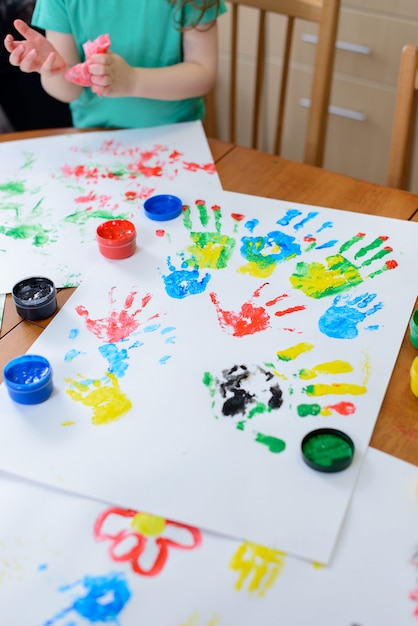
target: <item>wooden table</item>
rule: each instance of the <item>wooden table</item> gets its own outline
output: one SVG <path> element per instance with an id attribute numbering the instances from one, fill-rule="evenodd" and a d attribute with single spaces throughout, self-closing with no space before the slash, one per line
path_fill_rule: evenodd
<path id="1" fill-rule="evenodd" d="M 232 191 L 333 208 L 414 221 L 418 221 L 418 195 L 373 184 L 337 174 L 318 168 L 287 160 L 276 156 L 210 139 L 210 146 L 224 189 Z M 418 353 L 409 340 L 409 332 L 407 328 L 405 335 L 370 443 L 374 447 L 418 466 L 418 400 L 410 390 L 409 370 L 413 359 Z M 35 323 L 22 320 L 17 314 L 11 298 L 8 294 L 0 339 L 0 381 L 4 365 L 11 359 L 26 352 L 48 324 L 50 319 Z M 74 129 L 33 131 L 0 135 L 0 142 L 70 132 L 81 132 Z M 74 289 L 60 289 L 58 295 L 58 307 L 62 306 L 72 293 Z M 413 308 L 418 308 L 418 301 Z"/>

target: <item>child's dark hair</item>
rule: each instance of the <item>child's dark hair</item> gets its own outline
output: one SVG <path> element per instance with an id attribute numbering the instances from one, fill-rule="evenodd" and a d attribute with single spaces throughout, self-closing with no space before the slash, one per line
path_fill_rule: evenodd
<path id="1" fill-rule="evenodd" d="M 189 25 L 189 29 L 198 26 L 206 10 L 210 8 L 216 8 L 216 12 L 218 13 L 220 6 L 220 0 L 168 0 L 169 3 L 175 7 L 175 21 L 177 25 L 181 28 L 183 27 L 182 20 L 181 16 L 183 8 L 188 4 L 198 12 L 197 17 L 193 24 Z"/>

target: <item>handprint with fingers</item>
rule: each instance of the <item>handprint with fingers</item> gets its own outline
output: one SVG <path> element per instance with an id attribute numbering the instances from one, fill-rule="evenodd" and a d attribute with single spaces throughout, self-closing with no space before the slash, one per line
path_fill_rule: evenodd
<path id="1" fill-rule="evenodd" d="M 318 234 L 325 230 L 333 227 L 333 223 L 328 221 L 316 225 L 313 230 L 306 230 L 319 215 L 319 211 L 312 211 L 305 214 L 296 209 L 289 209 L 282 218 L 275 222 L 282 228 L 269 231 L 266 235 L 253 235 L 259 223 L 257 219 L 247 221 L 245 226 L 252 235 L 241 237 L 241 254 L 248 262 L 236 270 L 241 273 L 263 278 L 269 277 L 274 271 L 277 265 L 287 261 L 313 249 L 321 249 L 333 247 L 337 243 L 336 239 L 327 240 L 321 243 L 318 240 Z M 298 232 L 303 230 L 303 234 Z"/>
<path id="2" fill-rule="evenodd" d="M 359 325 L 367 319 L 367 317 L 376 313 L 383 308 L 383 302 L 373 303 L 377 294 L 367 292 L 351 298 L 348 294 L 339 295 L 335 297 L 333 303 L 323 314 L 319 319 L 318 325 L 321 332 L 329 337 L 340 339 L 352 339 L 358 336 L 359 332 Z M 377 327 L 374 326 L 367 329 L 374 329 Z"/>
<path id="3" fill-rule="evenodd" d="M 82 305 L 76 306 L 76 312 L 85 320 L 86 328 L 99 339 L 103 339 L 107 342 L 116 342 L 125 339 L 133 333 L 140 325 L 141 321 L 137 318 L 143 311 L 151 299 L 152 295 L 148 293 L 142 297 L 140 307 L 134 310 L 131 310 L 134 304 L 135 298 L 138 292 L 135 288 L 129 293 L 125 300 L 121 309 L 117 309 L 115 294 L 116 287 L 112 287 L 109 294 L 110 306 L 110 311 L 107 317 L 96 319 L 91 318 L 88 310 Z"/>
<path id="4" fill-rule="evenodd" d="M 107 371 L 102 379 L 86 379 L 79 375 L 78 379 L 65 379 L 69 386 L 66 391 L 72 400 L 92 409 L 92 425 L 105 425 L 120 419 L 126 413 L 132 408 L 132 402 L 121 389 L 116 375 Z"/>
<path id="5" fill-rule="evenodd" d="M 392 246 L 385 245 L 388 236 L 379 236 L 366 245 L 362 245 L 366 233 L 359 232 L 340 246 L 338 253 L 326 258 L 326 264 L 319 262 L 308 263 L 304 262 L 299 262 L 296 267 L 296 271 L 291 275 L 289 280 L 294 288 L 300 290 L 308 296 L 317 299 L 332 295 L 336 295 L 349 290 L 362 283 L 367 279 L 374 277 L 397 267 L 397 263 L 394 259 L 386 260 L 383 265 L 370 272 L 368 268 L 393 252 Z M 351 261 L 346 253 L 355 251 Z"/>
<path id="6" fill-rule="evenodd" d="M 191 239 L 193 243 L 187 247 L 187 251 L 192 257 L 186 262 L 193 267 L 215 269 L 224 269 L 228 264 L 231 258 L 235 248 L 236 242 L 235 238 L 221 232 L 222 222 L 222 211 L 220 206 L 216 205 L 212 206 L 209 212 L 205 200 L 196 200 L 195 205 L 199 216 L 199 220 L 202 230 L 197 230 L 193 229 L 190 207 L 186 206 L 183 210 L 183 222 L 185 226 L 189 231 Z M 231 217 L 239 221 L 233 214 Z"/>
<path id="7" fill-rule="evenodd" d="M 216 293 L 212 292 L 209 294 L 212 302 L 215 307 L 219 324 L 222 329 L 233 336 L 238 337 L 242 337 L 264 331 L 271 327 L 271 315 L 278 317 L 305 310 L 306 305 L 299 305 L 275 311 L 274 313 L 270 313 L 269 309 L 285 298 L 288 294 L 282 294 L 271 299 L 266 300 L 263 304 L 257 304 L 262 291 L 269 283 L 264 283 L 254 291 L 250 299 L 242 304 L 241 309 L 237 311 L 226 310 L 221 307 L 219 299 Z"/>
<path id="8" fill-rule="evenodd" d="M 202 381 L 209 391 L 212 402 L 212 408 L 218 420 L 221 415 L 233 422 L 237 430 L 242 431 L 247 430 L 247 424 L 257 416 L 268 415 L 273 411 L 277 411 L 283 405 L 283 393 L 272 372 L 260 366 L 247 367 L 243 363 L 223 370 L 220 378 L 206 371 Z M 286 443 L 280 438 L 257 431 L 252 431 L 254 441 L 266 447 L 271 453 L 278 454 L 285 449 Z"/>
<path id="9" fill-rule="evenodd" d="M 190 268 L 189 264 L 184 258 L 184 254 L 179 254 L 181 261 L 179 269 L 173 264 L 170 257 L 167 258 L 167 265 L 169 270 L 169 274 L 162 274 L 164 285 L 167 295 L 173 298 L 182 299 L 186 297 L 204 292 L 211 277 L 208 273 L 202 275 L 197 264 Z"/>

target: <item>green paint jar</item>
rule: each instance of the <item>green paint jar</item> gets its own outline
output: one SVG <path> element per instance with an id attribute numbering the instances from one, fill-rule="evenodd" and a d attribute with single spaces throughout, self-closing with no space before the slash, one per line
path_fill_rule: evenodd
<path id="1" fill-rule="evenodd" d="M 351 438 L 345 433 L 336 429 L 330 428 L 321 428 L 310 432 L 304 437 L 301 444 L 301 448 L 303 459 L 308 466 L 315 470 L 327 473 L 334 473 L 346 469 L 351 465 L 354 455 L 354 444 Z"/>
<path id="2" fill-rule="evenodd" d="M 415 310 L 411 318 L 409 323 L 410 335 L 410 340 L 413 346 L 418 349 L 418 309 L 416 310 Z"/>

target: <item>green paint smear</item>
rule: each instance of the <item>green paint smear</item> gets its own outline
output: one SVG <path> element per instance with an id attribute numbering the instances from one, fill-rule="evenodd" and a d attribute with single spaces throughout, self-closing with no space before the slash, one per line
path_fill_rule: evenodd
<path id="1" fill-rule="evenodd" d="M 200 219 L 200 224 L 201 222 L 202 226 L 207 226 L 208 222 L 209 222 L 209 218 L 207 210 L 206 204 L 202 203 L 199 203 L 196 205 L 198 210 Z"/>
<path id="2" fill-rule="evenodd" d="M 271 412 L 272 408 L 263 403 L 259 402 L 258 402 L 255 407 L 252 408 L 249 412 L 247 418 L 250 419 L 255 415 L 260 414 Z"/>
<path id="3" fill-rule="evenodd" d="M 264 445 L 268 448 L 271 452 L 276 454 L 281 452 L 285 449 L 286 445 L 284 441 L 278 438 L 262 434 L 263 433 L 257 433 L 255 441 Z"/>
<path id="4" fill-rule="evenodd" d="M 81 212 L 76 212 L 65 217 L 65 222 L 84 224 L 91 219 L 98 218 L 104 220 L 125 219 L 129 219 L 129 215 L 125 214 L 115 215 L 112 212 L 103 210 L 95 210 L 97 211 Z"/>
<path id="5" fill-rule="evenodd" d="M 353 451 L 349 443 L 331 434 L 320 434 L 313 437 L 306 442 L 303 449 L 305 457 L 317 465 L 328 468 L 333 466 L 335 463 L 351 459 L 353 455 Z"/>
<path id="6" fill-rule="evenodd" d="M 24 181 L 11 181 L 5 184 L 0 184 L 0 191 L 3 192 L 7 193 L 10 195 L 22 195 L 26 190 Z"/>
<path id="7" fill-rule="evenodd" d="M 311 415 L 315 416 L 321 413 L 321 406 L 318 404 L 302 404 L 297 407 L 297 412 L 299 417 L 305 417 L 309 415 Z"/>
<path id="8" fill-rule="evenodd" d="M 183 222 L 185 227 L 189 230 L 192 228 L 192 222 L 190 216 L 190 206 L 187 205 L 183 207 Z"/>
<path id="9" fill-rule="evenodd" d="M 44 230 L 40 225 L 24 225 L 6 230 L 4 227 L 0 227 L 0 233 L 17 240 L 22 239 L 29 239 L 33 238 L 33 242 L 36 247 L 39 247 L 49 242 L 50 238 L 49 239 L 48 231 Z"/>

